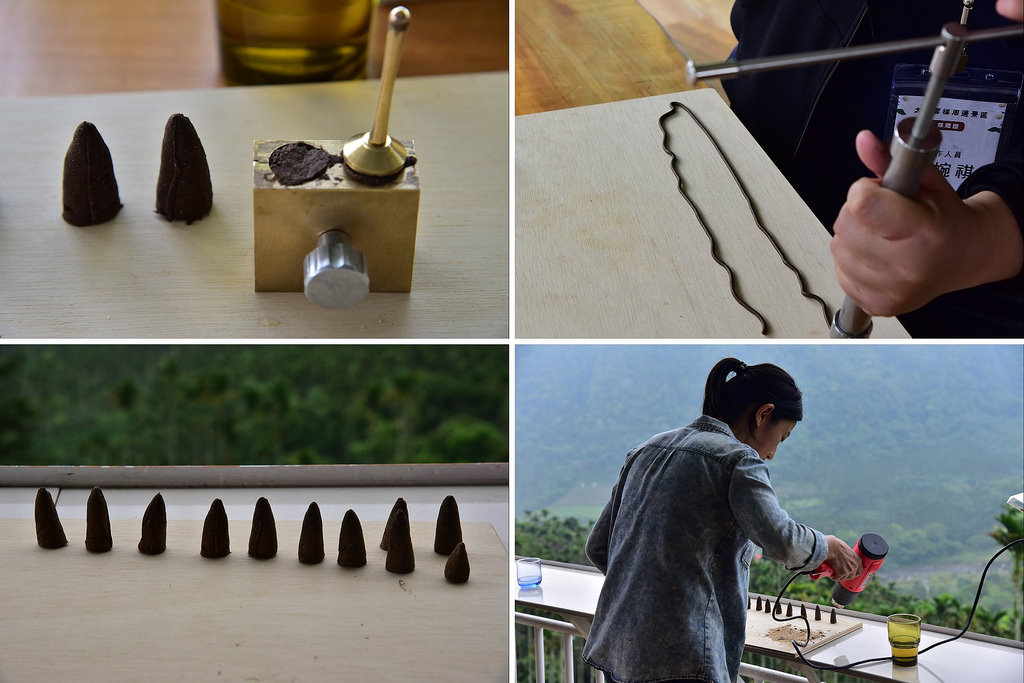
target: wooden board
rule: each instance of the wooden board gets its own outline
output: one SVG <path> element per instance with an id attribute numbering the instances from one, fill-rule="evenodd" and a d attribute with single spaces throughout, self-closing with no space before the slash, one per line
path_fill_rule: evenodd
<path id="1" fill-rule="evenodd" d="M 402 576 L 384 570 L 385 553 L 378 548 L 383 523 L 364 523 L 369 564 L 357 570 L 343 569 L 336 564 L 339 520 L 325 520 L 325 562 L 307 567 L 296 560 L 299 522 L 278 522 L 279 552 L 273 560 L 254 560 L 246 554 L 250 520 L 230 522 L 232 554 L 214 561 L 199 556 L 202 521 L 169 521 L 166 553 L 148 557 L 137 552 L 139 521 L 112 520 L 114 550 L 94 555 L 84 550 L 84 519 L 61 520 L 70 544 L 59 550 L 42 550 L 36 544 L 32 519 L 0 520 L 0 576 L 4 577 L 3 608 L 0 612 L 0 682 L 74 680 L 135 681 L 309 681 L 313 680 L 394 681 L 406 680 L 505 681 L 508 674 L 507 555 L 489 523 L 467 523 L 462 526 L 473 573 L 467 584 L 451 585 L 442 578 L 445 558 L 432 552 L 433 522 L 412 522 L 417 570 Z"/>
<path id="2" fill-rule="evenodd" d="M 746 634 L 746 646 L 762 654 L 784 654 L 790 656 L 794 656 L 794 649 L 789 639 L 795 639 L 799 645 L 807 636 L 806 626 L 801 619 L 782 622 L 776 621 L 772 614 L 755 609 L 758 596 L 751 594 L 751 609 L 747 611 Z M 821 621 L 814 621 L 814 604 L 784 600 L 778 617 L 786 618 L 788 604 L 793 604 L 793 615 L 798 616 L 801 604 L 806 605 L 811 631 L 811 636 L 807 645 L 800 648 L 802 653 L 808 654 L 841 637 L 860 630 L 863 626 L 859 620 L 837 613 L 835 625 L 830 622 L 831 606 L 821 606 Z M 774 607 L 774 596 L 771 603 Z"/>
<path id="3" fill-rule="evenodd" d="M 810 286 L 834 310 L 843 300 L 828 247 L 830 236 L 717 94 L 707 89 L 516 118 L 516 333 L 518 337 L 635 338 L 761 338 L 761 324 L 732 298 L 727 272 L 712 260 L 708 238 L 680 193 L 657 121 L 675 99 L 693 109 L 714 136 L 751 193 L 762 220 Z M 744 198 L 711 143 L 683 112 L 668 121 L 672 144 L 688 191 L 716 237 L 722 257 L 733 269 L 745 299 L 768 318 L 770 336 L 784 338 L 827 338 L 829 329 L 819 304 L 801 296 L 799 284 L 753 221 Z M 873 337 L 906 337 L 906 333 L 896 319 L 876 319 Z"/>
<path id="4" fill-rule="evenodd" d="M 345 311 L 329 311 L 310 304 L 301 293 L 254 292 L 252 190 L 252 152 L 254 139 L 346 139 L 369 128 L 377 96 L 377 81 L 109 95 L 0 99 L 0 148 L 11 162 L 0 167 L 0 337 L 124 337 L 247 338 L 267 337 L 508 338 L 508 74 L 504 73 L 408 78 L 396 82 L 389 130 L 399 138 L 415 140 L 422 186 L 412 293 L 372 293 L 362 304 Z M 179 111 L 190 117 L 204 143 L 213 179 L 214 203 L 211 215 L 192 225 L 167 222 L 153 211 L 162 135 L 167 117 Z M 85 119 L 95 124 L 109 146 L 124 208 L 113 221 L 79 229 L 61 220 L 62 161 L 76 125 Z"/>

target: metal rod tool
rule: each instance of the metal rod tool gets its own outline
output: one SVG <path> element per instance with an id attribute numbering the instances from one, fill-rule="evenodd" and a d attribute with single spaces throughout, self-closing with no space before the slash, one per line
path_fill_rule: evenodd
<path id="1" fill-rule="evenodd" d="M 961 66 L 967 43 L 1018 37 L 1023 30 L 1018 26 L 970 31 L 966 27 L 965 21 L 974 0 L 965 0 L 961 23 L 952 22 L 945 24 L 937 37 L 895 41 L 750 60 L 729 61 L 699 65 L 687 59 L 687 80 L 692 84 L 704 78 L 731 78 L 746 74 L 923 49 L 935 47 L 929 67 L 931 74 L 918 117 L 905 118 L 898 126 L 890 148 L 892 158 L 882 181 L 882 186 L 908 197 L 915 197 L 924 170 L 932 163 L 941 142 L 941 134 L 932 122 L 937 104 L 948 80 Z M 869 336 L 872 328 L 871 317 L 861 309 L 847 296 L 833 319 L 829 334 L 834 338 L 864 338 Z"/>
<path id="2" fill-rule="evenodd" d="M 691 85 L 700 80 L 716 78 L 727 79 L 751 73 L 770 71 L 837 61 L 877 56 L 895 53 L 933 48 L 945 43 L 943 35 L 933 37 L 918 38 L 871 44 L 746 60 L 732 60 L 698 65 L 691 59 L 687 59 L 686 78 Z M 1020 37 L 1023 29 L 1019 26 L 1006 27 L 971 31 L 964 34 L 962 39 L 966 42 L 981 42 L 991 40 Z"/>
<path id="3" fill-rule="evenodd" d="M 399 67 L 402 48 L 411 17 L 410 11 L 401 5 L 391 10 L 389 16 L 377 105 L 370 130 L 347 141 L 343 147 L 342 157 L 346 166 L 357 173 L 372 178 L 387 178 L 397 175 L 407 164 L 408 153 L 404 145 L 387 134 L 394 85 Z"/>

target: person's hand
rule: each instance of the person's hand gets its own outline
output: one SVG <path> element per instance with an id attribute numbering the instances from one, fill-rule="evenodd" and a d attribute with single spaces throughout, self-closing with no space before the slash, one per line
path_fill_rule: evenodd
<path id="1" fill-rule="evenodd" d="M 1020 271 L 1022 255 L 1020 229 L 1005 202 L 992 192 L 981 192 L 964 202 L 932 164 L 925 169 L 917 196 L 912 199 L 882 187 L 879 179 L 862 178 L 854 183 L 836 221 L 831 249 L 840 286 L 855 303 L 872 316 L 891 316 L 915 310 L 941 294 L 1015 276 Z M 891 158 L 885 145 L 869 131 L 861 131 L 855 140 L 859 158 L 875 175 L 883 176 Z"/>
<path id="2" fill-rule="evenodd" d="M 1003 16 L 1016 21 L 1024 21 L 1024 3 L 1020 0 L 997 0 L 996 7 L 996 11 Z"/>
<path id="3" fill-rule="evenodd" d="M 825 560 L 835 571 L 837 581 L 855 578 L 861 573 L 862 563 L 858 555 L 842 540 L 832 535 L 826 535 L 828 550 Z"/>

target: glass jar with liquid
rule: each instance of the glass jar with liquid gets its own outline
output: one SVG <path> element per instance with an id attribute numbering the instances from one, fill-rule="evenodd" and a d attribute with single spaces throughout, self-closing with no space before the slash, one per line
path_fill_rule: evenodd
<path id="1" fill-rule="evenodd" d="M 373 4 L 373 0 L 216 0 L 222 71 L 228 81 L 235 84 L 265 84 L 357 79 L 365 76 L 368 38 Z"/>

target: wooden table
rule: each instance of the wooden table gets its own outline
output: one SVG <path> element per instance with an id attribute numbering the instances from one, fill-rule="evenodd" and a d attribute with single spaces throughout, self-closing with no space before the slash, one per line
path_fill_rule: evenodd
<path id="1" fill-rule="evenodd" d="M 251 519 L 231 519 L 231 555 L 211 561 L 198 555 L 203 522 L 169 519 L 166 553 L 151 557 L 138 553 L 139 519 L 111 519 L 114 550 L 98 555 L 84 550 L 84 519 L 61 519 L 70 545 L 56 550 L 42 550 L 35 544 L 33 519 L 0 519 L 0 572 L 5 578 L 5 595 L 0 630 L 5 654 L 0 660 L 0 681 L 98 680 L 113 681 L 250 680 L 428 680 L 500 682 L 507 679 L 507 554 L 489 524 L 465 523 L 462 530 L 472 566 L 468 583 L 453 586 L 442 578 L 446 558 L 433 552 L 433 521 L 412 522 L 416 570 L 402 576 L 384 570 L 385 552 L 378 548 L 383 523 L 363 523 L 368 565 L 355 570 L 336 565 L 339 519 L 324 519 L 326 560 L 320 565 L 302 565 L 295 558 L 300 522 L 277 521 L 279 554 L 271 560 L 254 560 L 245 554 Z"/>
<path id="2" fill-rule="evenodd" d="M 685 79 L 685 60 L 655 21 L 635 0 L 517 0 L 515 42 L 516 92 L 515 96 L 516 114 L 520 115 L 681 91 L 691 89 Z"/>
<path id="3" fill-rule="evenodd" d="M 398 137 L 415 140 L 421 191 L 412 293 L 374 293 L 351 310 L 330 311 L 311 305 L 300 292 L 254 292 L 252 189 L 253 139 L 343 139 L 368 129 L 379 85 L 374 81 L 76 96 L 0 99 L 0 141 L 8 158 L 21 158 L 20 167 L 6 163 L 0 173 L 0 334 L 4 337 L 185 338 L 236 337 L 508 338 L 508 75 L 498 73 L 398 78 L 389 128 Z M 188 114 L 203 141 L 213 180 L 212 214 L 190 226 L 167 222 L 153 210 L 163 128 L 168 115 L 177 112 Z M 61 167 L 72 133 L 81 120 L 93 121 L 109 146 L 124 208 L 109 223 L 76 229 L 61 219 Z"/>
<path id="4" fill-rule="evenodd" d="M 215 0 L 180 0 L 174 3 L 140 2 L 136 0 L 91 0 L 85 3 L 62 0 L 0 0 L 0 96 L 87 93 L 203 88 L 225 85 L 219 69 Z M 414 15 L 404 50 L 400 75 L 421 75 L 503 70 L 508 68 L 508 0 L 406 0 Z M 384 24 L 381 19 L 395 2 L 384 1 L 375 17 L 370 48 L 369 68 L 371 75 L 378 73 Z"/>
<path id="5" fill-rule="evenodd" d="M 712 259 L 710 242 L 696 216 L 679 193 L 670 158 L 662 148 L 663 136 L 658 121 L 676 98 L 692 109 L 714 136 L 749 191 L 763 223 L 813 291 L 834 310 L 843 300 L 833 269 L 826 231 L 714 90 L 703 90 L 520 116 L 516 123 L 516 335 L 529 338 L 761 338 L 760 322 L 732 298 L 728 273 Z M 722 259 L 733 269 L 741 296 L 768 319 L 767 336 L 786 338 L 828 338 L 828 324 L 819 304 L 801 295 L 800 283 L 756 225 L 746 200 L 712 144 L 685 114 L 679 113 L 666 123 L 684 186 L 714 235 Z M 907 334 L 895 319 L 876 319 L 874 337 L 903 337 Z"/>

